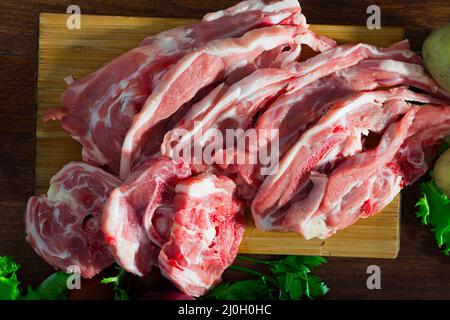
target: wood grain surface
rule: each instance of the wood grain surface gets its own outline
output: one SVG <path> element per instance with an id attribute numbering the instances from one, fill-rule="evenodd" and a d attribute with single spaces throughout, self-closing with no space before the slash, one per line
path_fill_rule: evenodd
<path id="1" fill-rule="evenodd" d="M 36 93 L 38 18 L 41 12 L 63 13 L 74 1 L 60 0 L 2 0 L 0 5 L 0 109 L 2 116 L 0 120 L 0 210 L 2 218 L 0 229 L 0 253 L 14 256 L 23 266 L 19 275 L 25 285 L 36 285 L 53 271 L 41 258 L 37 256 L 25 241 L 22 218 L 27 199 L 34 193 L 34 133 Z M 316 271 L 327 283 L 331 289 L 326 299 L 450 299 L 450 258 L 444 256 L 436 246 L 433 235 L 414 215 L 414 204 L 418 198 L 417 184 L 404 190 L 402 198 L 401 247 L 398 258 L 394 260 L 378 259 L 329 258 L 327 264 Z M 87 14 L 184 18 L 199 18 L 207 12 L 225 8 L 237 2 L 233 0 L 216 1 L 212 0 L 112 0 L 107 2 L 99 0 L 82 0 L 75 3 Z M 450 21 L 450 8 L 448 0 L 425 1 L 421 0 L 380 0 L 375 3 L 380 6 L 382 15 L 382 27 L 389 26 L 404 27 L 414 49 L 420 50 L 422 42 L 432 29 Z M 311 24 L 364 25 L 367 18 L 366 8 L 375 2 L 368 0 L 306 0 L 301 2 L 303 11 Z M 368 290 L 366 284 L 368 265 L 379 265 L 382 271 L 382 290 Z M 230 272 L 225 275 L 228 280 L 242 277 L 240 273 Z"/>

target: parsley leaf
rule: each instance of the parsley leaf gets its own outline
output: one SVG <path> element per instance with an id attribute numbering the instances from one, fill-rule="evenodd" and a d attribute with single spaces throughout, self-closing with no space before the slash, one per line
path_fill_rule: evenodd
<path id="1" fill-rule="evenodd" d="M 277 279 L 280 290 L 279 293 L 279 298 L 286 300 L 288 299 L 293 300 L 301 299 L 304 295 L 312 300 L 311 292 L 310 286 L 322 285 L 322 283 L 310 282 L 310 276 L 309 274 L 312 268 L 320 265 L 326 261 L 320 257 L 298 256 L 289 256 L 280 260 L 272 262 L 270 269 Z M 321 292 L 323 290 L 316 290 L 317 292 Z"/>
<path id="2" fill-rule="evenodd" d="M 260 279 L 252 279 L 248 280 L 233 282 L 226 282 L 221 284 L 214 288 L 212 292 L 205 297 L 205 299 L 228 300 L 267 300 L 272 298 L 265 283 Z"/>
<path id="3" fill-rule="evenodd" d="M 11 257 L 5 256 L 0 256 L 0 300 L 15 300 L 19 297 L 20 293 L 19 284 L 16 273 L 21 266 L 15 262 Z"/>
<path id="4" fill-rule="evenodd" d="M 235 264 L 229 268 L 240 271 L 242 271 L 256 278 L 255 279 L 240 281 L 223 283 L 212 290 L 204 299 L 231 300 L 250 300 L 259 299 L 272 300 L 276 299 L 285 300 L 298 300 L 304 297 L 312 299 L 325 295 L 329 290 L 322 280 L 318 277 L 310 274 L 312 268 L 317 267 L 326 261 L 321 257 L 297 256 L 288 256 L 278 260 L 261 260 L 239 255 L 238 259 L 266 266 L 266 273 L 264 273 Z"/>
<path id="5" fill-rule="evenodd" d="M 69 294 L 69 290 L 67 285 L 67 281 L 70 275 L 66 273 L 62 272 L 56 272 L 49 277 L 43 282 L 40 284 L 36 290 L 34 290 L 29 286 L 27 289 L 27 293 L 20 299 L 29 300 L 64 300 L 68 299 Z"/>
<path id="6" fill-rule="evenodd" d="M 128 294 L 126 290 L 122 288 L 125 286 L 124 285 L 128 280 L 128 273 L 123 269 L 119 267 L 117 267 L 118 275 L 111 277 L 103 278 L 101 281 L 102 284 L 113 284 L 114 296 L 114 300 L 128 300 L 130 299 Z"/>
<path id="7" fill-rule="evenodd" d="M 307 295 L 310 299 L 314 299 L 324 295 L 328 293 L 329 289 L 327 286 L 318 276 L 314 275 L 310 275 L 308 279 L 308 291 Z"/>
<path id="8" fill-rule="evenodd" d="M 57 272 L 53 274 L 40 284 L 38 288 L 34 290 L 30 287 L 28 287 L 26 295 L 22 295 L 19 287 L 20 283 L 17 278 L 16 272 L 20 269 L 20 265 L 14 261 L 13 257 L 5 256 L 0 256 L 0 300 L 16 300 L 20 299 L 27 300 L 49 300 L 66 299 L 68 298 L 69 290 L 67 286 L 67 280 L 70 275 L 63 272 Z"/>
<path id="9" fill-rule="evenodd" d="M 432 178 L 429 182 L 421 183 L 419 187 L 421 191 L 421 197 L 416 205 L 418 209 L 416 213 L 417 217 L 421 218 L 423 224 L 432 226 L 432 230 L 435 234 L 435 238 L 438 245 L 443 251 L 445 255 L 449 255 L 450 251 L 450 200 L 438 187 Z"/>

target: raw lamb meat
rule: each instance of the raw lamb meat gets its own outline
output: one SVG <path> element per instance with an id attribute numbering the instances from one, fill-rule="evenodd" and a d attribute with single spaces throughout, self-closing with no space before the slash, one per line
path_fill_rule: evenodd
<path id="1" fill-rule="evenodd" d="M 83 160 L 98 166 L 105 166 L 109 172 L 118 174 L 121 150 L 124 137 L 131 125 L 133 118 L 141 109 L 150 93 L 154 90 L 169 67 L 190 51 L 216 39 L 240 36 L 251 29 L 281 24 L 296 25 L 305 23 L 298 2 L 290 0 L 266 4 L 261 0 L 250 0 L 226 10 L 207 15 L 203 21 L 196 24 L 162 32 L 145 40 L 140 46 L 122 55 L 95 72 L 73 83 L 66 89 L 61 98 L 64 109 L 49 109 L 45 116 L 45 120 L 59 120 L 63 128 L 71 134 L 73 138 L 83 145 Z M 163 132 L 159 132 L 161 139 Z"/>
<path id="2" fill-rule="evenodd" d="M 421 59 L 409 49 L 409 43 L 405 40 L 386 48 L 379 48 L 366 44 L 342 45 L 322 53 L 301 63 L 293 62 L 282 65 L 282 68 L 296 74 L 297 78 L 291 80 L 287 92 L 282 93 L 268 108 L 259 119 L 255 127 L 260 143 L 251 146 L 250 150 L 240 151 L 235 157 L 257 158 L 258 152 L 264 148 L 269 151 L 272 142 L 274 129 L 278 131 L 277 139 L 280 143 L 275 147 L 282 156 L 295 141 L 299 135 L 310 123 L 314 123 L 325 111 L 322 107 L 327 105 L 326 103 L 352 92 L 375 89 L 379 85 L 392 85 L 399 84 L 402 80 L 416 83 L 433 91 L 438 95 L 444 96 L 443 92 L 432 79 L 425 75 L 422 67 L 416 64 Z M 239 194 L 246 198 L 252 198 L 260 184 L 263 177 L 260 163 L 248 163 L 238 165 L 234 164 L 226 168 L 238 180 Z M 356 73 L 352 66 L 368 58 L 376 58 L 374 67 L 380 70 L 369 70 L 368 66 L 358 68 Z M 389 71 L 403 66 L 406 70 L 399 69 L 395 75 L 382 73 L 385 68 Z M 382 74 L 382 78 L 376 79 L 377 73 Z M 419 78 L 424 75 L 425 81 Z M 358 73 L 360 78 L 354 79 Z M 408 63 L 402 61 L 414 62 L 414 64 Z M 365 75 L 367 83 L 363 82 Z M 343 75 L 335 76 L 343 72 Z M 391 65 L 387 61 L 392 61 Z"/>
<path id="3" fill-rule="evenodd" d="M 113 190 L 103 210 L 102 228 L 107 242 L 117 262 L 126 270 L 137 275 L 143 276 L 150 272 L 152 265 L 157 265 L 157 258 L 160 250 L 158 245 L 165 241 L 168 236 L 168 228 L 170 228 L 173 211 L 172 206 L 175 185 L 180 181 L 190 176 L 191 172 L 188 166 L 181 162 L 176 163 L 168 159 L 162 158 L 160 159 L 151 159 L 138 165 L 135 170 L 121 186 Z"/>
<path id="4" fill-rule="evenodd" d="M 194 105 L 198 104 L 201 100 L 211 93 L 213 95 L 212 91 L 216 88 L 224 84 L 230 86 L 250 75 L 257 70 L 267 68 L 278 68 L 283 65 L 296 61 L 300 58 L 301 50 L 301 44 L 288 45 L 284 44 L 263 53 L 252 63 L 247 64 L 246 66 L 233 72 L 225 78 L 224 83 L 217 86 L 217 87 L 213 84 L 199 91 L 194 98 L 182 106 L 171 116 L 162 122 L 164 125 L 164 129 L 162 133 L 166 134 L 175 128 L 184 117 L 188 117 L 188 113 Z M 155 141 L 159 142 L 158 147 L 163 143 L 163 138 L 161 138 L 152 136 L 152 146 Z"/>
<path id="5" fill-rule="evenodd" d="M 278 142 L 281 156 L 283 155 L 310 125 L 318 121 L 330 105 L 328 102 L 343 98 L 350 93 L 376 89 L 380 87 L 390 87 L 398 85 L 411 85 L 437 97 L 450 97 L 424 70 L 421 65 L 387 59 L 368 59 L 360 62 L 356 65 L 333 73 L 293 92 L 280 95 L 259 118 L 255 127 L 259 136 L 260 145 L 254 146 L 248 151 L 257 154 L 260 149 L 270 146 L 273 139 L 266 135 L 271 130 L 278 130 Z M 246 164 L 235 167 L 235 169 L 249 187 L 258 188 L 264 177 L 260 174 L 261 167 L 257 165 Z"/>
<path id="6" fill-rule="evenodd" d="M 358 44 L 347 44 L 336 47 L 332 50 L 328 50 L 301 63 L 294 62 L 285 66 L 285 69 L 300 76 L 290 83 L 289 92 L 298 90 L 311 83 L 332 73 L 354 65 L 365 59 L 389 59 L 406 62 L 415 63 L 421 63 L 420 59 L 414 52 L 409 49 L 409 42 L 405 40 L 397 43 L 387 48 L 379 48 L 375 46 L 360 43 Z"/>
<path id="7" fill-rule="evenodd" d="M 275 26 L 250 31 L 240 38 L 230 38 L 213 41 L 191 53 L 186 55 L 181 59 L 163 76 L 158 85 L 147 100 L 141 111 L 134 119 L 131 127 L 126 134 L 122 150 L 120 177 L 126 177 L 129 173 L 131 168 L 142 156 L 149 155 L 148 142 L 159 131 L 158 124 L 177 112 L 179 108 L 193 98 L 198 91 L 214 83 L 218 83 L 234 72 L 253 62 L 261 54 L 283 45 L 297 45 L 302 42 L 302 33 L 312 33 L 304 28 L 296 26 Z M 335 43 L 324 38 L 313 37 L 321 45 L 311 44 L 314 48 L 328 49 L 333 47 Z M 304 38 L 309 41 L 312 37 L 308 36 Z"/>
<path id="8" fill-rule="evenodd" d="M 321 238 L 329 237 L 337 231 L 346 228 L 361 218 L 367 218 L 382 210 L 385 206 L 389 204 L 402 188 L 412 183 L 428 171 L 430 162 L 436 153 L 436 148 L 450 132 L 450 109 L 447 105 L 442 107 L 430 106 L 417 106 L 406 114 L 402 120 L 392 124 L 384 134 L 377 148 L 351 157 L 343 161 L 328 176 L 321 203 L 316 212 L 308 217 L 299 215 L 292 207 L 292 213 L 287 212 L 286 219 L 295 219 L 286 223 L 301 225 L 301 231 L 309 237 L 317 236 Z"/>
<path id="9" fill-rule="evenodd" d="M 244 231 L 244 223 L 243 206 L 235 197 L 235 185 L 233 181 L 223 176 L 217 176 L 210 174 L 205 174 L 185 180 L 176 186 L 176 195 L 174 201 L 175 208 L 174 221 L 171 232 L 170 240 L 164 244 L 159 256 L 159 264 L 162 274 L 169 279 L 184 293 L 193 296 L 200 296 L 204 294 L 211 288 L 220 282 L 223 271 L 232 264 L 237 254 L 239 245 L 242 239 Z"/>
<path id="10" fill-rule="evenodd" d="M 398 85 L 409 85 L 420 89 L 438 98 L 450 98 L 450 94 L 446 93 L 424 70 L 421 65 L 388 59 L 368 59 L 360 62 L 355 66 L 338 71 L 316 81 L 307 86 L 299 88 L 295 91 L 281 96 L 266 110 L 258 120 L 256 129 L 272 129 L 276 128 L 280 130 L 279 138 L 282 146 L 286 143 L 285 150 L 289 147 L 292 140 L 306 129 L 309 124 L 316 122 L 327 110 L 323 110 L 328 102 L 339 99 L 353 92 L 373 90 L 379 87 L 390 87 Z"/>
<path id="11" fill-rule="evenodd" d="M 180 150 L 184 143 L 192 143 L 197 131 L 223 127 L 223 122 L 227 124 L 226 128 L 247 128 L 250 120 L 257 110 L 264 106 L 268 99 L 280 93 L 286 85 L 286 81 L 291 79 L 289 86 L 296 82 L 295 91 L 284 94 L 264 113 L 256 129 L 280 129 L 280 135 L 283 151 L 283 142 L 286 137 L 285 130 L 289 130 L 285 125 L 281 126 L 280 119 L 271 119 L 270 114 L 278 108 L 279 104 L 285 104 L 287 100 L 291 102 L 297 98 L 300 92 L 310 93 L 312 89 L 307 86 L 308 82 L 313 82 L 320 90 L 315 98 L 320 100 L 330 96 L 332 92 L 324 94 L 323 83 L 316 84 L 316 80 L 332 73 L 327 79 L 329 83 L 326 88 L 336 91 L 335 95 L 341 97 L 348 93 L 359 90 L 353 87 L 366 85 L 368 89 L 373 89 L 380 83 L 385 86 L 390 79 L 391 85 L 409 80 L 421 87 L 429 88 L 437 93 L 442 93 L 442 89 L 439 90 L 435 82 L 425 75 L 421 66 L 392 60 L 373 60 L 378 64 L 379 74 L 385 69 L 403 67 L 410 71 L 411 76 L 401 74 L 401 69 L 394 75 L 383 75 L 387 80 L 372 78 L 372 83 L 350 84 L 340 90 L 335 87 L 344 81 L 333 79 L 335 71 L 357 63 L 366 57 L 397 58 L 401 60 L 418 61 L 418 57 L 410 50 L 407 42 L 402 42 L 386 49 L 379 49 L 373 46 L 360 44 L 342 46 L 323 53 L 303 63 L 291 63 L 286 67 L 291 73 L 270 69 L 259 70 L 228 88 L 226 85 L 220 85 L 188 112 L 175 129 L 166 134 L 161 150 L 162 154 L 173 158 L 173 150 L 177 145 Z M 299 123 L 305 126 L 314 121 L 324 112 L 317 107 L 317 113 L 313 114 L 311 121 L 293 121 L 305 114 L 301 112 L 294 112 L 292 116 L 287 118 L 291 123 L 292 131 L 300 131 L 302 127 Z M 360 76 L 369 77 L 368 73 L 375 73 L 375 70 L 367 70 L 369 66 L 362 65 L 360 69 Z M 349 82 L 352 81 L 355 74 L 342 77 Z M 207 143 L 209 137 L 203 134 L 201 144 Z M 286 108 L 282 108 L 282 115 L 286 115 Z M 263 128 L 265 120 L 269 127 Z M 349 74 L 355 72 L 349 69 Z M 193 127 L 195 121 L 198 127 Z M 191 134 L 186 134 L 186 129 Z M 424 75 L 424 79 L 419 78 Z"/>
<path id="12" fill-rule="evenodd" d="M 258 70 L 230 87 L 225 84 L 220 85 L 201 101 L 192 107 L 191 109 L 175 128 L 167 133 L 161 146 L 161 154 L 171 158 L 176 158 L 182 155 L 180 151 L 189 147 L 196 143 L 198 148 L 203 149 L 208 142 L 211 142 L 214 130 L 235 129 L 245 129 L 250 125 L 254 115 L 257 111 L 265 106 L 269 100 L 279 94 L 288 84 L 289 79 L 292 79 L 295 75 L 289 72 L 278 69 L 268 68 Z M 224 141 L 216 141 L 212 144 L 222 142 L 213 149 L 220 149 L 224 147 Z M 210 159 L 187 159 L 194 163 L 200 162 L 197 160 L 213 160 L 213 154 Z"/>
<path id="13" fill-rule="evenodd" d="M 263 230 L 285 230 L 287 226 L 283 225 L 283 216 L 278 210 L 286 210 L 285 206 L 296 197 L 304 197 L 301 192 L 310 185 L 310 171 L 328 171 L 341 159 L 359 153 L 362 149 L 362 134 L 367 135 L 369 131 L 380 133 L 397 117 L 409 110 L 410 105 L 401 101 L 409 100 L 426 103 L 438 100 L 400 88 L 394 89 L 363 92 L 348 96 L 340 100 L 332 102 L 328 109 L 330 109 L 317 123 L 305 132 L 283 157 L 278 168 L 264 180 L 252 203 L 252 213 L 257 227 Z"/>
<path id="14" fill-rule="evenodd" d="M 264 26 L 277 25 L 306 25 L 306 19 L 301 13 L 301 9 L 297 0 L 281 0 L 277 1 L 251 0 L 247 0 L 239 3 L 229 8 L 219 11 L 206 14 L 203 18 L 202 22 L 194 25 L 181 27 L 165 31 L 155 36 L 151 36 L 143 40 L 140 46 L 144 46 L 152 44 L 156 42 L 165 41 L 190 42 L 195 41 L 205 43 L 214 39 L 234 37 L 241 35 L 250 30 Z"/>
<path id="15" fill-rule="evenodd" d="M 80 268 L 81 277 L 91 278 L 115 261 L 108 250 L 100 225 L 103 206 L 112 190 L 121 184 L 120 180 L 98 168 L 79 162 L 73 162 L 64 166 L 51 180 L 47 195 L 36 196 L 29 199 L 25 216 L 25 220 L 27 239 L 39 255 L 45 259 L 48 263 L 56 268 L 66 271 L 69 266 L 76 266 Z"/>
<path id="16" fill-rule="evenodd" d="M 295 10 L 300 12 L 300 8 L 298 0 L 267 1 L 255 0 L 246 0 L 248 1 L 243 1 L 227 9 L 219 11 L 206 14 L 203 19 L 205 21 L 211 21 L 218 20 L 224 17 L 231 16 L 244 13 L 253 12 L 267 13 L 271 13 L 276 16 L 271 19 L 271 24 L 275 24 L 279 23 L 284 20 L 288 19 L 292 19 L 291 12 Z M 280 15 L 280 16 L 275 15 L 275 13 L 283 13 L 284 12 L 285 16 Z M 233 25 L 224 25 L 230 27 Z M 304 25 L 307 22 L 303 22 Z"/>
<path id="17" fill-rule="evenodd" d="M 321 206 L 315 211 L 306 212 L 302 215 L 295 212 L 296 208 L 301 207 L 301 202 L 297 203 L 287 211 L 284 223 L 298 226 L 302 234 L 308 239 L 314 237 L 327 238 L 336 231 L 352 224 L 360 218 L 370 216 L 387 205 L 400 191 L 402 187 L 402 178 L 395 166 L 391 166 L 391 161 L 406 138 L 414 117 L 415 110 L 412 109 L 399 121 L 391 125 L 384 134 L 377 148 L 352 156 L 341 163 L 328 175 L 326 185 L 321 196 L 323 196 L 322 201 L 318 200 Z"/>
<path id="18" fill-rule="evenodd" d="M 413 183 L 429 170 L 430 166 L 430 162 L 436 154 L 436 147 L 441 143 L 445 137 L 450 135 L 450 110 L 449 105 L 439 107 L 429 105 L 420 107 L 417 111 L 412 125 L 408 132 L 408 138 L 401 147 L 396 157 L 396 161 L 399 163 L 404 179 L 404 184 L 408 185 Z"/>

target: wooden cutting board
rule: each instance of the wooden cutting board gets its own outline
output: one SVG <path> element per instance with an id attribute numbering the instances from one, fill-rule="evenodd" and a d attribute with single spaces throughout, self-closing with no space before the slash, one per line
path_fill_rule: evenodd
<path id="1" fill-rule="evenodd" d="M 60 106 L 59 97 L 66 85 L 63 79 L 70 75 L 77 79 L 95 70 L 122 53 L 136 46 L 145 37 L 163 30 L 195 22 L 191 19 L 148 18 L 98 16 L 81 15 L 81 30 L 70 30 L 66 28 L 67 14 L 41 14 L 40 21 L 38 83 L 38 102 L 37 107 L 35 181 L 37 194 L 46 193 L 50 179 L 66 163 L 76 160 L 81 160 L 81 148 L 54 120 L 44 124 L 40 119 L 47 108 Z M 296 254 L 334 256 L 388 258 L 395 258 L 399 250 L 399 196 L 387 208 L 375 216 L 368 219 L 362 219 L 358 223 L 326 240 L 315 239 L 307 241 L 297 234 L 289 233 L 262 232 L 255 230 L 250 220 L 240 248 L 240 253 L 271 254 Z M 350 26 L 312 25 L 312 30 L 335 39 L 340 43 L 357 42 L 364 42 L 382 46 L 387 46 L 404 38 L 404 30 L 400 28 L 383 28 L 379 30 L 369 30 L 365 27 Z M 304 58 L 311 55 L 312 51 L 305 51 Z"/>

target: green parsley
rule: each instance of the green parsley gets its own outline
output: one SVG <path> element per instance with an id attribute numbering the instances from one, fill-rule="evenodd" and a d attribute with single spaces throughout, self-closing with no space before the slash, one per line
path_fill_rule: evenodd
<path id="1" fill-rule="evenodd" d="M 130 300 L 129 296 L 127 292 L 124 288 L 126 283 L 128 283 L 129 274 L 123 269 L 119 267 L 115 268 L 118 272 L 117 276 L 104 278 L 101 281 L 102 284 L 113 284 L 114 296 L 114 300 Z"/>
<path id="2" fill-rule="evenodd" d="M 212 290 L 204 299 L 227 300 L 253 300 L 257 299 L 272 300 L 298 300 L 304 298 L 313 299 L 325 295 L 329 290 L 325 284 L 319 277 L 310 274 L 312 269 L 327 261 L 321 257 L 299 256 L 290 256 L 277 260 L 260 260 L 238 255 L 238 260 L 244 260 L 255 264 L 264 265 L 266 270 L 264 273 L 238 265 L 234 265 L 229 268 L 244 272 L 254 277 L 254 279 L 232 282 L 223 283 Z"/>
<path id="3" fill-rule="evenodd" d="M 11 257 L 6 256 L 2 256 L 0 259 L 0 300 L 15 300 L 20 296 L 19 283 L 16 273 L 19 269 L 20 265 L 15 262 Z"/>
<path id="4" fill-rule="evenodd" d="M 17 272 L 20 268 L 19 264 L 15 262 L 13 258 L 8 256 L 0 256 L 0 300 L 56 300 L 67 299 L 69 294 L 69 290 L 67 286 L 67 280 L 70 275 L 63 272 L 57 272 L 53 274 L 40 284 L 36 290 L 34 290 L 29 286 L 25 295 L 21 295 L 20 284 L 17 278 Z"/>
<path id="5" fill-rule="evenodd" d="M 430 181 L 420 184 L 421 197 L 416 205 L 418 209 L 416 213 L 417 217 L 419 217 L 424 225 L 430 225 L 435 235 L 435 238 L 438 245 L 443 251 L 445 255 L 449 255 L 450 249 L 450 200 L 438 187 L 432 178 Z"/>

